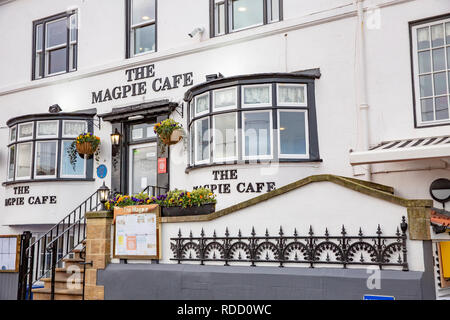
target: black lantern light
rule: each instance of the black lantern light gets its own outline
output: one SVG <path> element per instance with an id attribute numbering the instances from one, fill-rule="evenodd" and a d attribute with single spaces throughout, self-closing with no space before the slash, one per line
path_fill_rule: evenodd
<path id="1" fill-rule="evenodd" d="M 105 204 L 108 200 L 109 194 L 110 189 L 105 185 L 105 182 L 103 182 L 103 185 L 98 189 L 98 193 L 100 200 L 100 201 L 102 204 L 102 210 L 105 210 Z"/>
<path id="2" fill-rule="evenodd" d="M 116 127 L 114 134 L 113 132 L 111 135 L 111 141 L 113 146 L 119 146 L 120 142 L 120 136 L 121 136 Z"/>

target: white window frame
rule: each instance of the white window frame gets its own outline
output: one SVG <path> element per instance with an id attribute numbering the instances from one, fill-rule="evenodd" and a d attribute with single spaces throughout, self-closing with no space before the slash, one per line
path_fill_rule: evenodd
<path id="1" fill-rule="evenodd" d="M 284 159 L 282 158 L 303 159 L 308 159 L 310 158 L 309 149 L 309 130 L 308 115 L 308 111 L 306 110 L 298 110 L 282 109 L 278 109 L 277 112 L 277 125 L 278 131 L 277 129 L 278 147 L 278 157 Z M 304 113 L 305 115 L 305 148 L 306 154 L 282 154 L 281 151 L 281 141 L 280 112 L 289 112 Z"/>
<path id="2" fill-rule="evenodd" d="M 75 71 L 77 67 L 75 63 L 74 65 L 73 59 L 74 61 L 74 47 L 77 46 L 76 52 L 78 49 L 77 43 L 78 37 L 78 15 L 79 14 L 75 13 L 68 17 L 69 23 L 69 29 L 70 27 L 69 34 L 69 71 Z M 72 39 L 72 29 L 76 30 L 75 33 L 75 39 Z M 73 16 L 73 20 L 72 22 L 72 18 Z"/>
<path id="3" fill-rule="evenodd" d="M 212 98 L 213 102 L 212 101 L 213 107 L 212 105 L 213 112 L 218 111 L 223 111 L 228 110 L 237 109 L 237 102 L 238 96 L 237 87 L 230 87 L 226 88 L 214 90 L 213 90 L 212 94 Z M 234 90 L 235 94 L 235 98 L 234 105 L 229 106 L 225 107 L 216 107 L 215 104 L 216 100 L 215 95 L 217 92 L 226 91 L 232 91 L 230 90 Z"/>
<path id="4" fill-rule="evenodd" d="M 238 158 L 238 138 L 237 140 L 238 134 L 238 113 L 236 112 L 231 112 L 229 113 L 219 114 L 212 116 L 213 118 L 213 141 L 212 145 L 213 151 L 213 162 L 225 162 L 236 161 Z M 235 151 L 235 156 L 233 157 L 228 157 L 220 158 L 216 157 L 216 117 L 219 116 L 226 115 L 230 115 L 228 114 L 233 114 L 235 117 L 235 134 L 236 138 Z"/>
<path id="5" fill-rule="evenodd" d="M 18 130 L 17 125 L 13 125 L 15 126 L 10 127 L 9 133 L 9 137 L 8 139 L 9 143 L 12 143 L 17 141 L 18 135 Z M 15 133 L 15 137 L 14 141 L 11 137 L 12 137 L 12 132 L 15 128 L 16 135 Z"/>
<path id="6" fill-rule="evenodd" d="M 20 141 L 33 140 L 34 138 L 34 133 L 33 135 L 34 129 L 34 122 L 30 121 L 32 122 L 27 122 L 18 124 L 17 129 L 18 127 L 17 132 L 16 141 Z M 31 124 L 32 128 L 32 133 L 30 137 L 20 137 L 20 128 L 23 126 L 28 125 Z"/>
<path id="7" fill-rule="evenodd" d="M 284 83 L 283 83 L 277 83 L 276 87 L 277 99 L 277 106 L 295 106 L 306 107 L 308 106 L 307 91 L 307 85 L 305 84 Z M 303 87 L 304 89 L 304 98 L 305 96 L 304 102 L 298 103 L 294 103 L 284 102 L 280 101 L 280 86 L 285 87 Z"/>
<path id="8" fill-rule="evenodd" d="M 47 179 L 53 179 L 57 177 L 58 169 L 58 154 L 59 150 L 58 145 L 58 140 L 41 140 L 35 142 L 34 159 L 34 172 L 33 172 L 35 181 L 36 180 Z M 50 142 L 54 142 L 56 146 L 55 153 L 55 164 L 54 162 L 55 168 L 55 174 L 53 175 L 37 175 L 36 171 L 37 169 L 37 160 L 38 146 L 36 146 L 40 143 L 48 143 Z"/>
<path id="9" fill-rule="evenodd" d="M 48 120 L 46 121 L 38 121 L 36 127 L 36 139 L 57 138 L 58 138 L 59 126 L 59 121 L 57 120 Z M 39 126 L 43 123 L 52 123 L 52 122 L 57 124 L 56 129 L 56 133 L 53 135 L 39 135 Z"/>
<path id="10" fill-rule="evenodd" d="M 31 179 L 33 163 L 33 142 L 31 141 L 29 142 L 21 143 L 17 143 L 16 145 L 16 149 L 15 168 L 15 181 L 24 180 L 29 180 Z M 30 165 L 29 176 L 19 177 L 17 176 L 18 172 L 18 167 L 17 169 L 18 163 L 18 159 L 19 151 L 18 153 L 19 145 L 23 145 L 27 144 L 31 145 L 30 152 Z"/>
<path id="11" fill-rule="evenodd" d="M 210 101 L 209 92 L 208 92 L 195 96 L 194 101 L 195 99 L 194 108 L 194 117 L 197 117 L 210 113 L 211 105 L 210 106 Z M 208 100 L 207 98 L 208 104 L 208 108 L 204 111 L 197 113 L 196 108 L 197 104 L 197 100 L 203 96 L 207 96 Z"/>
<path id="12" fill-rule="evenodd" d="M 7 181 L 13 181 L 15 177 L 16 168 L 17 144 L 14 144 L 8 147 L 7 166 L 6 164 L 7 169 L 6 178 L 7 176 Z M 14 147 L 14 163 L 13 174 L 11 178 L 9 175 L 9 169 L 11 153 L 11 148 L 12 148 Z"/>
<path id="13" fill-rule="evenodd" d="M 218 36 L 226 34 L 226 28 L 228 21 L 226 21 L 226 6 L 225 2 L 228 0 L 214 0 L 214 26 L 214 33 L 217 37 Z M 218 7 L 222 5 L 223 5 L 224 15 L 224 21 L 223 28 L 224 28 L 223 32 L 219 33 L 218 31 L 219 29 L 219 16 Z"/>
<path id="14" fill-rule="evenodd" d="M 208 123 L 208 152 L 208 158 L 202 160 L 198 160 L 197 155 L 197 146 L 198 148 L 196 136 L 195 134 L 194 139 L 194 149 L 195 165 L 206 164 L 210 162 L 211 154 L 211 131 L 209 117 L 204 117 L 206 118 L 197 119 L 194 123 L 194 131 L 196 135 L 197 131 L 197 128 L 198 124 L 206 119 Z"/>
<path id="15" fill-rule="evenodd" d="M 268 160 L 273 159 L 273 148 L 274 150 L 273 141 L 273 125 L 272 110 L 254 110 L 252 111 L 243 111 L 242 114 L 242 120 L 241 118 L 242 124 L 241 123 L 242 133 L 242 159 L 245 160 Z M 269 113 L 269 122 L 270 126 L 269 130 L 270 138 L 270 153 L 269 155 L 265 155 L 247 156 L 245 154 L 246 143 L 245 138 L 245 134 L 246 130 L 245 125 L 245 114 L 250 113 L 263 113 L 261 112 Z"/>
<path id="16" fill-rule="evenodd" d="M 45 43 L 43 43 L 43 48 L 45 52 L 45 58 L 44 75 L 45 77 L 50 76 L 58 75 L 60 74 L 67 73 L 66 69 L 62 71 L 51 73 L 50 72 L 50 66 L 49 62 L 50 58 L 50 52 L 53 51 L 64 48 L 65 47 L 67 52 L 67 41 L 68 41 L 67 36 L 65 43 L 49 47 L 47 47 L 48 31 L 48 26 L 49 24 L 64 20 L 66 21 L 66 27 L 67 25 L 68 17 L 64 17 L 62 18 L 53 20 L 45 23 Z M 70 53 L 66 52 L 66 55 Z"/>
<path id="17" fill-rule="evenodd" d="M 76 138 L 79 136 L 77 135 L 65 135 L 64 133 L 64 129 L 65 123 L 84 122 L 85 124 L 85 132 L 82 133 L 84 133 L 88 131 L 88 124 L 86 120 L 63 120 L 62 123 L 62 132 L 61 137 L 64 138 Z"/>
<path id="18" fill-rule="evenodd" d="M 412 38 L 413 73 L 414 81 L 416 121 L 417 126 L 422 127 L 438 124 L 445 124 L 450 123 L 450 92 L 448 92 L 449 85 L 448 72 L 450 72 L 450 65 L 447 65 L 447 69 L 437 71 L 433 71 L 433 50 L 441 48 L 444 48 L 444 57 L 446 64 L 448 61 L 447 52 L 446 48 L 450 45 L 450 43 L 446 43 L 446 23 L 450 23 L 450 18 L 434 21 L 422 24 L 416 25 L 411 28 Z M 431 75 L 431 83 L 433 92 L 433 96 L 421 98 L 424 99 L 433 99 L 433 108 L 434 118 L 436 118 L 435 98 L 447 96 L 449 112 L 449 119 L 436 120 L 430 121 L 423 121 L 422 118 L 421 104 L 420 89 L 419 66 L 418 61 L 418 51 L 430 51 L 431 68 L 431 72 L 420 74 L 423 75 Z M 443 24 L 444 28 L 444 44 L 445 45 L 433 48 L 431 42 L 431 26 L 440 24 Z M 444 71 L 446 74 L 447 95 L 434 95 L 434 77 L 433 75 Z M 418 50 L 417 43 L 417 30 L 428 26 L 429 30 L 430 48 Z"/>
<path id="19" fill-rule="evenodd" d="M 86 157 L 83 157 L 83 175 L 76 175 L 64 174 L 63 171 L 64 153 L 64 142 L 72 142 L 75 140 L 63 139 L 61 141 L 61 154 L 60 165 L 60 177 L 63 178 L 86 178 L 86 173 L 87 169 L 86 162 Z"/>
<path id="20" fill-rule="evenodd" d="M 272 107 L 272 85 L 270 82 L 269 84 L 265 83 L 264 84 L 244 85 L 241 88 L 241 104 L 242 108 L 251 108 L 268 107 Z M 268 87 L 269 89 L 269 102 L 267 103 L 249 104 L 245 104 L 245 90 L 246 88 L 250 88 L 252 87 Z"/>
<path id="21" fill-rule="evenodd" d="M 263 2 L 263 12 L 262 10 L 263 21 L 260 23 L 259 23 L 244 27 L 235 29 L 233 28 L 234 20 L 233 10 L 234 2 L 238 0 L 228 0 L 230 1 L 229 10 L 229 27 L 230 33 L 248 29 L 264 25 L 264 1 L 267 1 L 265 0 L 261 0 L 259 1 Z"/>
<path id="22" fill-rule="evenodd" d="M 44 43 L 44 39 L 41 39 L 41 47 L 42 48 L 38 49 L 38 44 L 37 37 L 38 33 L 40 33 L 41 36 L 42 34 L 42 29 L 43 27 L 44 29 L 43 23 L 39 23 L 41 24 L 36 25 L 36 29 L 34 30 L 36 42 L 35 53 L 34 60 L 35 58 L 35 79 L 39 79 L 43 77 L 40 74 L 41 63 L 41 59 L 39 58 L 38 60 L 38 55 L 42 55 L 44 51 L 45 44 Z M 39 27 L 40 29 L 41 27 L 41 32 L 38 32 Z M 44 68 L 45 70 L 45 65 Z"/>
<path id="23" fill-rule="evenodd" d="M 141 56 L 147 54 L 156 52 L 156 43 L 157 39 L 156 34 L 156 16 L 157 6 L 156 1 L 158 0 L 155 0 L 155 18 L 150 20 L 134 24 L 133 23 L 132 18 L 133 20 L 133 0 L 130 1 L 129 20 L 130 22 L 129 39 L 130 43 L 129 44 L 129 50 L 130 48 L 129 56 L 132 57 L 136 57 Z M 137 29 L 148 26 L 150 25 L 154 25 L 155 27 L 155 49 L 135 54 L 135 45 L 136 29 Z"/>

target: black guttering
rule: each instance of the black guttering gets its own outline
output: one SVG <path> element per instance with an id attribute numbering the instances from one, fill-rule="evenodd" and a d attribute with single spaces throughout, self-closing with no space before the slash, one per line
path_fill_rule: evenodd
<path id="1" fill-rule="evenodd" d="M 99 115 L 104 121 L 115 122 L 126 121 L 128 117 L 137 116 L 153 116 L 165 114 L 169 114 L 175 110 L 178 106 L 178 103 L 171 102 L 167 99 L 143 103 L 125 107 L 113 108 L 111 112 Z"/>
<path id="2" fill-rule="evenodd" d="M 91 118 L 96 115 L 97 111 L 94 107 L 93 109 L 88 109 L 80 111 L 68 112 L 53 113 L 49 113 L 31 114 L 18 116 L 10 119 L 6 122 L 7 126 L 10 127 L 18 123 L 26 122 L 36 120 L 49 120 L 62 118 L 67 119 L 82 119 Z"/>
<path id="3" fill-rule="evenodd" d="M 319 79 L 321 76 L 320 68 L 314 68 L 305 70 L 288 73 L 262 73 L 242 75 L 220 78 L 202 83 L 192 87 L 188 90 L 186 92 L 184 96 L 184 100 L 188 102 L 188 101 L 192 100 L 193 94 L 206 88 L 209 90 L 221 87 L 224 85 L 229 86 L 233 86 L 249 80 L 254 80 L 257 82 L 267 82 L 267 78 L 274 82 L 281 80 L 292 79 L 298 80 L 301 79 Z"/>

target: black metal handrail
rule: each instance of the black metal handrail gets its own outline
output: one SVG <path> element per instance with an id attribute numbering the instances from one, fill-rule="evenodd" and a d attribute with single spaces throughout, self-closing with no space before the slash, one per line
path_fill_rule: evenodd
<path id="1" fill-rule="evenodd" d="M 85 213 L 89 211 L 97 211 L 101 205 L 98 192 L 97 190 L 59 222 L 43 235 L 36 240 L 26 249 L 25 254 L 19 275 L 19 289 L 18 298 L 21 300 L 26 300 L 28 290 L 28 299 L 31 299 L 32 285 L 45 276 L 51 276 L 52 280 L 52 292 L 51 297 L 54 298 L 54 291 L 55 269 L 61 262 L 67 256 L 78 246 L 85 240 L 86 233 L 85 226 Z"/>
<path id="2" fill-rule="evenodd" d="M 156 196 L 160 196 L 158 195 L 164 194 L 169 191 L 169 189 L 165 187 L 158 186 L 154 186 L 148 185 L 147 187 L 143 189 L 142 193 L 146 193 L 149 195 Z M 152 192 L 150 194 L 150 190 L 151 188 Z M 162 193 L 161 191 L 162 189 Z"/>

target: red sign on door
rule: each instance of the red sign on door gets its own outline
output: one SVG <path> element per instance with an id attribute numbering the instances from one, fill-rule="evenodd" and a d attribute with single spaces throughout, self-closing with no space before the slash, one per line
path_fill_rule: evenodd
<path id="1" fill-rule="evenodd" d="M 166 159 L 167 158 L 158 158 L 158 174 L 166 173 L 167 172 Z"/>

